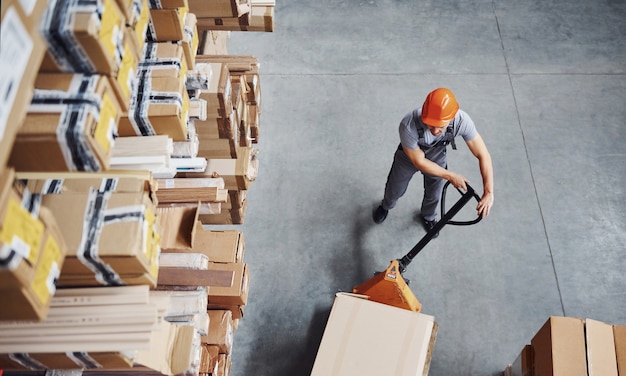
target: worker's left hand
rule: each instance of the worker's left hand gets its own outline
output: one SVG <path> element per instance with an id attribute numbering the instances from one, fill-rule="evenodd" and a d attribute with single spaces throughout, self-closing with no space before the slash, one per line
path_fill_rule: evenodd
<path id="1" fill-rule="evenodd" d="M 485 192 L 482 197 L 477 206 L 476 211 L 477 209 L 477 214 L 484 218 L 488 216 L 490 212 L 490 210 L 493 205 L 494 200 L 494 196 L 493 193 L 489 192 Z"/>

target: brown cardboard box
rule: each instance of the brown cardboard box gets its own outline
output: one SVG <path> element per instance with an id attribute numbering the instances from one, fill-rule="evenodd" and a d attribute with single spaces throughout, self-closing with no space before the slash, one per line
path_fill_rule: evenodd
<path id="1" fill-rule="evenodd" d="M 428 374 L 431 353 L 434 345 L 437 327 L 434 317 L 372 301 L 361 295 L 338 293 L 333 304 L 314 363 L 311 376 L 332 375 L 352 376 L 377 375 L 411 376 Z"/>
<path id="2" fill-rule="evenodd" d="M 197 17 L 237 17 L 247 13 L 250 11 L 250 0 L 214 0 L 210 1 L 202 0 L 188 0 L 190 12 L 196 14 Z"/>
<path id="3" fill-rule="evenodd" d="M 232 158 L 237 159 L 237 154 L 238 146 L 233 139 L 220 138 L 216 139 L 208 138 L 203 138 L 199 144 L 198 155 L 199 157 L 203 157 L 209 159 L 228 159 Z"/>
<path id="4" fill-rule="evenodd" d="M 9 162 L 18 171 L 98 171 L 107 170 L 114 136 L 121 112 L 118 100 L 107 76 L 57 73 L 59 74 L 39 74 L 34 86 L 40 91 L 33 97 L 31 106 L 24 122 L 16 136 Z"/>
<path id="5" fill-rule="evenodd" d="M 233 320 L 233 326 L 237 329 L 239 319 L 243 318 L 244 315 L 245 305 L 239 305 L 217 304 L 213 304 L 209 303 L 207 306 L 207 310 L 227 310 L 231 311 Z"/>
<path id="6" fill-rule="evenodd" d="M 244 224 L 245 215 L 247 208 L 247 204 L 245 201 L 243 207 L 239 208 L 234 208 L 228 209 L 222 208 L 221 212 L 217 214 L 201 214 L 197 217 L 203 224 L 210 225 L 240 224 Z"/>
<path id="7" fill-rule="evenodd" d="M 136 75 L 141 51 L 133 31 L 128 26 L 124 28 L 123 52 L 121 56 L 121 62 L 118 70 L 115 76 L 110 77 L 111 82 L 119 101 L 121 109 L 126 113 L 133 94 L 133 89 L 137 83 Z"/>
<path id="8" fill-rule="evenodd" d="M 229 190 L 248 190 L 256 178 L 258 171 L 257 149 L 250 147 L 238 147 L 238 159 L 208 159 L 205 172 L 199 173 L 182 173 L 181 176 L 186 177 L 218 176 L 224 178 L 225 184 L 225 188 Z"/>
<path id="9" fill-rule="evenodd" d="M 139 70 L 147 71 L 151 77 L 172 77 L 185 79 L 187 74 L 187 61 L 184 52 L 184 48 L 179 44 L 168 42 L 147 42 L 145 46 L 141 61 L 139 64 Z"/>
<path id="10" fill-rule="evenodd" d="M 51 210 L 57 221 L 68 247 L 68 254 L 61 272 L 60 282 L 65 276 L 76 277 L 95 278 L 101 285 L 113 285 L 121 283 L 131 284 L 121 276 L 128 275 L 141 275 L 145 273 L 156 278 L 158 271 L 158 256 L 160 237 L 159 229 L 155 224 L 156 207 L 147 193 L 131 193 L 99 192 L 93 190 L 88 193 L 70 193 L 45 195 L 41 204 Z"/>
<path id="11" fill-rule="evenodd" d="M 532 346 L 526 344 L 520 353 L 513 363 L 509 366 L 505 372 L 505 376 L 533 376 L 533 351 Z"/>
<path id="12" fill-rule="evenodd" d="M 211 76 L 208 87 L 200 91 L 199 98 L 207 101 L 207 112 L 208 116 L 212 116 L 219 115 L 220 117 L 224 117 L 228 116 L 233 108 L 232 99 L 231 95 L 232 91 L 231 75 L 227 64 L 221 63 L 201 63 L 197 62 L 196 64 L 200 64 L 207 65 L 211 72 Z"/>
<path id="13" fill-rule="evenodd" d="M 200 38 L 198 51 L 196 55 L 228 55 L 228 45 L 229 33 L 228 31 L 214 30 L 199 30 L 199 34 Z M 198 27 L 198 23 L 196 20 L 196 27 Z"/>
<path id="14" fill-rule="evenodd" d="M 584 328 L 584 324 L 582 319 L 569 317 L 551 316 L 531 340 L 534 356 L 534 376 L 587 376 L 587 371 L 586 352 Z"/>
<path id="15" fill-rule="evenodd" d="M 120 136 L 134 136 L 167 135 L 175 141 L 184 141 L 187 137 L 187 123 L 189 116 L 189 99 L 185 85 L 184 78 L 166 77 L 153 77 L 144 72 L 139 72 L 137 90 L 130 105 L 129 113 L 120 119 L 118 130 Z"/>
<path id="16" fill-rule="evenodd" d="M 51 213 L 46 208 L 39 208 L 37 212 L 31 212 L 23 206 L 21 191 L 14 188 L 14 171 L 8 168 L 0 177 L 0 256 L 3 265 L 0 271 L 0 294 L 6 303 L 0 311 L 0 320 L 41 320 L 46 317 L 51 298 L 55 290 L 55 281 L 63 264 L 67 250 L 64 240 Z"/>
<path id="17" fill-rule="evenodd" d="M 12 0 L 2 1 L 2 19 L 0 27 L 0 35 L 2 35 L 2 46 L 0 50 L 0 63 L 4 66 L 11 66 L 13 69 L 5 69 L 0 72 L 0 131 L 0 173 L 4 169 L 18 130 L 23 122 L 34 90 L 34 81 L 46 50 L 45 42 L 37 30 L 37 22 L 44 10 L 46 2 L 42 1 L 32 2 L 24 2 L 34 5 L 33 9 L 23 9 L 20 2 Z"/>
<path id="18" fill-rule="evenodd" d="M 191 70 L 195 68 L 195 59 L 198 51 L 199 45 L 199 39 L 197 25 L 197 20 L 196 15 L 192 13 L 188 13 L 186 20 L 183 40 L 180 43 L 183 47 L 188 68 Z"/>
<path id="19" fill-rule="evenodd" d="M 193 240 L 197 231 L 201 226 L 197 220 L 198 214 L 198 205 L 187 205 L 183 206 L 159 206 L 157 210 L 157 222 L 161 231 L 161 241 L 160 245 L 162 249 L 174 253 L 173 250 L 181 250 L 181 252 L 186 252 L 191 250 Z"/>
<path id="20" fill-rule="evenodd" d="M 209 304 L 241 305 L 245 305 L 247 302 L 249 283 L 248 265 L 242 262 L 236 263 L 223 263 L 209 262 L 209 271 L 234 271 L 233 284 L 229 287 L 222 287 L 210 286 L 208 290 L 208 298 Z"/>
<path id="21" fill-rule="evenodd" d="M 55 3 L 50 3 L 48 10 L 50 17 L 44 18 L 49 21 L 42 23 L 41 29 L 49 47 L 41 67 L 41 71 L 84 73 L 98 73 L 115 77 L 119 69 L 122 60 L 117 51 L 123 51 L 123 39 L 126 22 L 124 15 L 115 0 L 103 0 L 103 11 L 101 19 L 92 16 L 98 11 L 96 2 L 90 7 L 76 3 L 69 6 L 67 1 L 59 1 Z M 59 24 L 61 28 L 72 31 L 59 39 L 58 34 Z"/>
<path id="22" fill-rule="evenodd" d="M 591 376 L 618 376 L 618 371 L 616 361 L 616 352 L 613 331 L 613 325 L 587 318 L 585 321 L 585 329 L 588 375 Z"/>
<path id="23" fill-rule="evenodd" d="M 151 20 L 148 29 L 148 40 L 161 42 L 170 41 L 180 41 L 184 39 L 184 30 L 186 22 L 186 17 L 188 13 L 188 8 L 180 7 L 181 8 L 161 9 L 150 9 L 150 16 Z"/>
<path id="24" fill-rule="evenodd" d="M 178 241 L 177 246 L 174 246 L 170 243 L 166 243 L 161 247 L 168 252 L 177 253 L 183 253 L 187 252 L 200 253 L 207 255 L 210 261 L 224 263 L 233 263 L 242 262 L 245 248 L 243 232 L 235 230 L 206 230 L 198 220 L 196 214 L 196 219 L 191 246 L 184 247 L 185 241 Z M 184 225 L 185 229 L 190 225 Z"/>
<path id="25" fill-rule="evenodd" d="M 613 327 L 615 344 L 615 348 L 618 370 L 620 376 L 626 375 L 626 325 L 614 325 Z"/>
<path id="26" fill-rule="evenodd" d="M 218 347 L 220 353 L 226 354 L 230 354 L 233 344 L 234 329 L 233 325 L 232 312 L 229 310 L 208 310 L 207 312 L 209 316 L 209 329 L 207 335 L 200 338 L 203 344 L 213 345 Z"/>

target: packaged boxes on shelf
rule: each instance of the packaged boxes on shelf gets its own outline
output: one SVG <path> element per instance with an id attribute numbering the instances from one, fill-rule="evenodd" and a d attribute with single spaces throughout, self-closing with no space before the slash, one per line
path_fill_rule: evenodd
<path id="1" fill-rule="evenodd" d="M 57 73 L 59 74 L 40 74 L 35 83 L 37 90 L 33 97 L 24 123 L 17 133 L 9 163 L 20 171 L 99 171 L 108 169 L 111 148 L 121 114 L 119 103 L 107 76 Z"/>
<path id="2" fill-rule="evenodd" d="M 160 42 L 171 41 L 182 41 L 185 37 L 185 31 L 186 19 L 189 12 L 188 8 L 185 5 L 180 7 L 167 8 L 163 7 L 158 9 L 152 8 L 150 10 L 150 21 L 147 34 L 147 40 Z"/>
<path id="3" fill-rule="evenodd" d="M 230 354 L 233 346 L 234 330 L 232 314 L 230 310 L 208 310 L 207 313 L 209 316 L 209 327 L 208 334 L 201 337 L 202 344 L 217 346 L 219 350 L 219 353 Z"/>
<path id="4" fill-rule="evenodd" d="M 128 284 L 145 284 L 155 286 L 158 272 L 158 263 L 160 232 L 155 224 L 156 207 L 149 194 L 143 191 L 134 193 L 91 190 L 87 193 L 77 192 L 44 195 L 42 202 L 43 206 L 50 209 L 55 217 L 60 219 L 59 227 L 68 247 L 68 253 L 58 283 L 62 286 L 112 286 Z"/>
<path id="5" fill-rule="evenodd" d="M 114 0 L 104 0 L 86 4 L 64 0 L 49 1 L 46 12 L 42 18 L 41 30 L 48 45 L 48 50 L 41 67 L 41 71 L 54 71 L 84 73 L 95 73 L 116 76 L 122 61 L 121 53 L 124 49 L 124 33 L 126 22 L 123 12 Z M 101 13 L 101 20 L 93 15 Z"/>
<path id="6" fill-rule="evenodd" d="M 21 6 L 26 3 L 14 0 L 6 0 L 1 2 L 2 16 L 0 27 L 0 68 L 0 90 L 3 94 L 0 99 L 0 173 L 5 166 L 18 130 L 25 118 L 34 90 L 34 82 L 46 50 L 46 45 L 37 28 L 39 20 L 45 9 L 45 1 L 32 2 L 33 9 L 25 9 Z"/>
<path id="7" fill-rule="evenodd" d="M 181 45 L 167 42 L 147 42 L 138 68 L 141 71 L 145 71 L 151 77 L 172 77 L 185 79 L 188 71 L 184 50 Z"/>
<path id="8" fill-rule="evenodd" d="M 56 289 L 55 283 L 65 259 L 67 248 L 55 219 L 49 211 L 39 205 L 40 196 L 33 195 L 22 186 L 14 187 L 15 177 L 13 169 L 6 169 L 0 176 L 0 262 L 0 295 L 6 300 L 0 313 L 0 320 L 41 320 L 46 317 L 51 299 Z"/>
<path id="9" fill-rule="evenodd" d="M 256 178 L 258 171 L 258 161 L 257 154 L 258 150 L 254 148 L 240 148 L 238 150 L 238 159 L 208 159 L 205 172 L 198 173 L 194 172 L 182 173 L 180 177 L 197 177 L 218 176 L 223 178 L 225 182 L 225 188 L 229 190 L 248 190 Z"/>
<path id="10" fill-rule="evenodd" d="M 233 263 L 225 263 L 209 262 L 209 271 L 233 271 L 233 281 L 231 286 L 209 286 L 208 296 L 209 304 L 228 305 L 236 305 L 238 306 L 245 305 L 247 301 L 249 286 L 249 277 L 247 264 L 243 262 Z"/>
<path id="11" fill-rule="evenodd" d="M 138 136 L 167 135 L 175 141 L 183 141 L 187 139 L 187 124 L 189 117 L 189 99 L 183 77 L 153 77 L 146 71 L 140 71 L 138 75 L 137 90 L 131 102 L 128 114 L 120 119 L 118 130 L 120 136 Z"/>
<path id="12" fill-rule="evenodd" d="M 198 17 L 237 17 L 247 13 L 250 11 L 250 0 L 214 0 L 210 1 L 202 0 L 188 0 L 190 12 L 194 13 Z"/>

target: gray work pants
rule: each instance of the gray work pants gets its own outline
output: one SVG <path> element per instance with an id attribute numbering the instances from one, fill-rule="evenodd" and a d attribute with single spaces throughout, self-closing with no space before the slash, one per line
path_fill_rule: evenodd
<path id="1" fill-rule="evenodd" d="M 405 194 L 409 183 L 414 174 L 419 171 L 413 164 L 400 146 L 395 153 L 393 163 L 386 182 L 384 198 L 381 204 L 384 209 L 389 210 L 394 208 L 399 198 Z M 427 221 L 435 220 L 437 216 L 437 212 L 445 180 L 434 176 L 422 173 L 424 177 L 424 194 L 421 207 L 421 214 Z M 437 146 L 429 149 L 425 152 L 426 158 L 444 168 L 447 168 L 446 155 L 446 146 Z"/>

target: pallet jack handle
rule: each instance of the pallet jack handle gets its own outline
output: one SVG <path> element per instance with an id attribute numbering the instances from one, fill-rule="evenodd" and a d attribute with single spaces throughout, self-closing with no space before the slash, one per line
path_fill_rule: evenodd
<path id="1" fill-rule="evenodd" d="M 446 224 L 457 225 L 472 225 L 478 223 L 483 218 L 479 215 L 476 219 L 469 221 L 452 221 L 453 217 L 474 197 L 480 203 L 480 197 L 476 194 L 474 189 L 468 184 L 466 184 L 468 190 L 465 192 L 457 188 L 457 189 L 461 195 L 460 199 L 445 213 L 445 194 L 450 183 L 448 180 L 443 188 L 441 200 L 441 220 L 438 221 L 432 229 L 428 231 L 418 243 L 404 256 L 400 259 L 398 259 L 400 273 L 404 273 L 407 267 L 413 259 L 435 236 Z"/>

